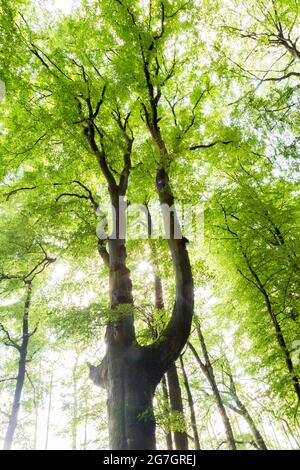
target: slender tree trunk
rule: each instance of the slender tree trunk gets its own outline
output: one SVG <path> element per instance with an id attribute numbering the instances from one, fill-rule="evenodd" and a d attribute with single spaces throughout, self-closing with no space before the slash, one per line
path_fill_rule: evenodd
<path id="1" fill-rule="evenodd" d="M 272 421 L 269 417 L 269 425 L 272 431 L 273 436 L 274 440 L 273 438 L 274 445 L 276 450 L 280 450 L 281 448 L 281 444 L 278 439 L 277 432 L 274 427 L 273 420 Z"/>
<path id="2" fill-rule="evenodd" d="M 49 396 L 48 407 L 47 418 L 46 431 L 45 444 L 44 449 L 47 450 L 48 446 L 49 434 L 50 426 L 50 422 L 52 405 L 52 401 L 53 383 L 53 367 L 52 365 L 50 376 Z"/>
<path id="3" fill-rule="evenodd" d="M 168 392 L 169 396 L 171 413 L 180 414 L 184 430 L 182 431 L 175 430 L 173 434 L 174 434 L 174 443 L 177 450 L 188 450 L 188 439 L 186 431 L 186 427 L 182 397 L 180 384 L 179 381 L 177 369 L 175 363 L 173 363 L 166 373 L 168 384 Z M 155 274 L 154 284 L 155 290 L 155 305 L 157 309 L 164 309 L 163 292 L 161 279 L 159 275 Z M 156 263 L 155 270 L 157 270 L 157 263 Z M 156 254 L 152 253 L 154 258 Z"/>
<path id="4" fill-rule="evenodd" d="M 170 400 L 168 388 L 167 384 L 166 375 L 163 375 L 161 383 L 162 383 L 162 387 L 165 404 L 167 405 L 168 421 L 168 429 L 166 433 L 166 442 L 168 450 L 173 450 L 173 445 L 171 428 L 170 411 L 171 406 L 170 405 Z M 155 304 L 155 308 L 158 310 L 164 309 L 163 291 L 161 277 L 157 274 L 155 274 L 154 279 Z M 148 233 L 149 239 L 151 238 L 152 228 L 152 221 L 150 213 L 148 209 Z M 152 248 L 152 255 L 154 259 L 154 268 L 157 272 L 157 265 L 156 254 Z M 157 338 L 157 330 L 153 331 L 153 336 Z"/>
<path id="5" fill-rule="evenodd" d="M 166 378 L 164 374 L 161 381 L 163 394 L 165 404 L 167 408 L 168 417 L 169 415 L 170 405 L 169 400 L 169 396 L 168 392 Z M 171 426 L 170 419 L 168 419 L 168 428 L 166 432 L 166 441 L 167 449 L 169 450 L 173 450 L 173 446 L 171 430 Z"/>
<path id="6" fill-rule="evenodd" d="M 176 450 L 188 450 L 188 441 L 187 434 L 185 429 L 186 425 L 184 417 L 184 412 L 182 398 L 181 390 L 179 380 L 177 369 L 175 363 L 173 363 L 167 372 L 167 375 L 169 394 L 171 408 L 171 412 L 179 414 L 182 425 L 184 429 L 183 431 L 174 430 L 174 441 Z"/>
<path id="7" fill-rule="evenodd" d="M 19 409 L 20 407 L 20 401 L 24 383 L 25 377 L 26 365 L 25 367 L 26 361 L 26 350 L 22 349 L 20 352 L 20 356 L 19 360 L 18 371 L 16 386 L 14 394 L 12 409 L 10 414 L 8 426 L 5 438 L 4 447 L 5 450 L 10 450 L 12 446 L 15 431 L 17 426 Z"/>
<path id="8" fill-rule="evenodd" d="M 20 402 L 24 383 L 25 379 L 26 369 L 26 362 L 28 346 L 29 336 L 29 327 L 28 322 L 30 305 L 32 289 L 32 285 L 29 280 L 26 284 L 27 290 L 27 294 L 25 303 L 24 310 L 22 325 L 22 341 L 21 345 L 17 347 L 19 354 L 18 371 L 16 384 L 13 401 L 12 408 L 4 441 L 4 450 L 10 450 L 13 442 L 14 436 L 18 421 L 18 417 L 20 406 Z"/>
<path id="9" fill-rule="evenodd" d="M 36 450 L 37 448 L 37 444 L 38 426 L 38 407 L 35 408 L 35 413 L 34 430 L 33 446 L 33 450 Z"/>
<path id="10" fill-rule="evenodd" d="M 87 440 L 88 422 L 88 411 L 87 413 L 88 405 L 88 400 L 86 395 L 85 398 L 85 411 L 84 428 L 84 435 L 83 446 L 83 450 L 86 450 L 87 448 Z"/>
<path id="11" fill-rule="evenodd" d="M 276 333 L 277 342 L 285 360 L 286 366 L 293 385 L 293 387 L 299 402 L 300 400 L 300 385 L 299 378 L 295 370 L 293 362 L 288 348 L 285 339 L 283 332 L 277 318 L 277 316 L 273 309 L 270 297 L 265 287 L 257 273 L 253 268 L 246 254 L 247 253 L 242 252 L 249 270 L 253 277 L 255 281 L 256 286 L 261 293 L 265 301 L 266 307 L 270 318 Z"/>
<path id="12" fill-rule="evenodd" d="M 206 377 L 209 383 L 219 412 L 223 423 L 228 443 L 231 450 L 236 450 L 236 445 L 234 436 L 230 421 L 228 416 L 223 402 L 221 396 L 218 386 L 216 382 L 213 369 L 206 346 L 204 338 L 199 324 L 197 324 L 197 331 L 201 347 L 205 362 L 203 363 L 194 347 L 189 342 L 189 346 L 193 353 L 196 360 L 200 366 L 202 371 Z"/>
<path id="13" fill-rule="evenodd" d="M 285 430 L 286 434 L 292 437 L 298 449 L 299 447 L 300 449 L 300 443 L 298 439 L 295 435 L 295 434 L 291 428 L 287 420 L 286 419 L 282 419 L 283 423 L 283 426 Z M 294 445 L 292 445 L 292 448 L 294 448 Z"/>
<path id="14" fill-rule="evenodd" d="M 247 422 L 257 444 L 260 450 L 268 450 L 265 442 L 253 419 L 252 417 L 245 406 L 240 400 L 237 396 L 237 398 L 236 403 L 241 412 L 241 414 L 245 419 Z"/>
<path id="15" fill-rule="evenodd" d="M 37 448 L 37 443 L 38 429 L 38 425 L 39 407 L 38 400 L 35 388 L 33 388 L 33 393 L 34 413 L 34 427 L 33 446 L 33 450 L 36 450 Z M 40 371 L 41 373 L 40 366 L 39 368 L 39 373 L 38 382 L 40 385 L 41 376 Z"/>
<path id="16" fill-rule="evenodd" d="M 72 419 L 71 423 L 72 445 L 72 450 L 76 450 L 77 448 L 77 432 L 78 410 L 78 402 L 77 379 L 76 375 L 77 371 L 77 367 L 79 355 L 77 353 L 75 362 L 72 373 L 73 391 L 73 402 Z"/>
<path id="17" fill-rule="evenodd" d="M 190 416 L 194 439 L 194 445 L 196 450 L 200 450 L 201 449 L 197 425 L 196 418 L 194 403 L 194 402 L 187 375 L 185 370 L 183 358 L 184 357 L 180 356 L 180 360 L 183 377 L 187 396 L 190 410 Z"/>
<path id="18" fill-rule="evenodd" d="M 243 417 L 247 423 L 252 433 L 258 448 L 258 449 L 263 450 L 268 450 L 265 442 L 252 417 L 245 405 L 241 400 L 238 394 L 233 376 L 230 367 L 229 362 L 228 365 L 229 371 L 226 372 L 229 378 L 230 383 L 229 387 L 230 393 L 229 391 L 231 397 L 234 401 L 237 407 L 232 407 L 233 411 L 234 411 Z"/>
<path id="19" fill-rule="evenodd" d="M 218 389 L 218 387 L 214 378 L 210 377 L 209 381 L 211 386 L 214 397 L 221 417 L 223 422 L 227 438 L 228 443 L 231 449 L 232 450 L 236 450 L 236 446 L 233 432 L 231 424 L 228 416 L 226 412 L 225 407 L 221 398 L 220 393 Z"/>

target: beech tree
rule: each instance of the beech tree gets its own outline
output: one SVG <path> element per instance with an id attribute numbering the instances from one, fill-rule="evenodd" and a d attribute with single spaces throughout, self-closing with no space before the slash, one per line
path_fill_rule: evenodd
<path id="1" fill-rule="evenodd" d="M 28 0 L 1 0 L 0 9 L 0 108 L 0 156 L 1 236 L 0 280 L 5 289 L 0 292 L 2 340 L 20 352 L 19 370 L 14 407 L 5 447 L 11 447 L 25 374 L 28 344 L 35 329 L 28 326 L 32 285 L 41 305 L 34 317 L 45 336 L 40 348 L 53 366 L 46 381 L 36 374 L 31 386 L 34 401 L 35 379 L 48 391 L 43 447 L 49 448 L 57 404 L 56 381 L 63 391 L 66 421 L 62 427 L 71 448 L 101 446 L 121 450 L 167 448 L 254 448 L 264 450 L 282 445 L 298 446 L 299 378 L 299 242 L 298 91 L 299 86 L 298 5 L 294 0 L 250 1 L 245 5 L 232 1 L 138 0 L 85 0 L 75 3 L 72 10 L 61 12 Z M 26 291 L 21 340 L 15 340 L 15 321 L 21 316 L 14 310 L 6 324 L 5 309 L 14 299 L 11 287 L 17 281 Z M 60 378 L 61 363 L 50 358 L 54 355 L 68 356 L 69 378 Z M 98 409 L 89 392 L 88 375 L 97 386 Z M 106 395 L 108 437 L 100 428 Z M 13 368 L 10 358 L 3 365 L 3 378 Z M 11 384 L 2 381 L 0 393 L 11 393 Z M 90 423 L 98 421 L 91 439 L 88 435 Z M 243 375 L 250 387 L 241 385 Z"/>

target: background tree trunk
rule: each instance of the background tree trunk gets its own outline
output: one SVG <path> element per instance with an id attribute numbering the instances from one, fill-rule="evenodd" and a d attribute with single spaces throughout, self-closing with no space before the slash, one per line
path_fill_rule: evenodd
<path id="1" fill-rule="evenodd" d="M 183 403 L 182 400 L 182 396 L 177 369 L 174 361 L 166 373 L 168 385 L 168 389 L 167 391 L 171 414 L 174 413 L 180 415 L 184 429 L 186 428 Z M 155 260 L 155 264 L 154 268 L 156 272 L 154 280 L 155 294 L 155 305 L 156 309 L 164 309 L 164 300 L 162 283 L 161 278 L 157 273 L 158 269 L 156 257 L 153 251 L 152 255 Z M 188 438 L 185 430 L 181 431 L 176 430 L 173 432 L 174 436 L 174 442 L 176 450 L 188 450 Z M 149 224 L 151 235 L 151 229 L 152 223 Z M 151 222 L 151 217 L 149 213 L 149 218 Z M 169 441 L 168 445 L 170 445 Z"/>
<path id="2" fill-rule="evenodd" d="M 52 405 L 52 401 L 53 383 L 53 365 L 51 368 L 50 378 L 49 393 L 48 407 L 47 418 L 46 433 L 45 444 L 44 449 L 47 450 L 48 446 L 49 434 L 50 426 L 50 422 Z"/>
<path id="3" fill-rule="evenodd" d="M 229 385 L 230 390 L 229 394 L 234 401 L 237 407 L 233 407 L 232 409 L 239 414 L 244 417 L 252 433 L 258 448 L 261 450 L 268 450 L 265 442 L 252 417 L 244 404 L 239 397 L 237 391 L 231 370 L 230 372 L 226 372 L 229 377 L 230 383 L 230 387 Z"/>
<path id="4" fill-rule="evenodd" d="M 173 363 L 167 372 L 168 388 L 169 392 L 169 396 L 171 408 L 171 413 L 175 413 L 179 418 L 184 429 L 183 431 L 175 430 L 174 433 L 174 441 L 176 450 L 188 450 L 188 439 L 186 431 L 186 425 L 185 421 L 181 390 L 177 369 L 175 363 Z"/>
<path id="5" fill-rule="evenodd" d="M 164 399 L 164 403 L 166 406 L 169 419 L 168 420 L 168 427 L 166 433 L 166 445 L 168 450 L 173 450 L 173 446 L 171 429 L 170 416 L 169 410 L 170 410 L 169 396 L 167 387 L 166 376 L 164 375 L 161 380 L 163 395 Z"/>
<path id="6" fill-rule="evenodd" d="M 72 450 L 76 450 L 77 448 L 77 432 L 78 410 L 78 404 L 77 377 L 77 368 L 79 356 L 78 352 L 76 355 L 75 362 L 72 372 L 73 397 L 73 404 L 72 415 L 71 424 L 72 446 Z"/>
<path id="7" fill-rule="evenodd" d="M 187 375 L 185 370 L 184 363 L 182 355 L 180 357 L 180 361 L 185 387 L 189 405 L 190 410 L 190 414 L 191 424 L 193 430 L 194 442 L 195 450 L 199 450 L 201 449 L 197 425 L 196 418 L 194 403 L 194 402 Z"/>
<path id="8" fill-rule="evenodd" d="M 190 348 L 193 353 L 196 360 L 209 383 L 219 412 L 224 425 L 224 427 L 228 443 L 231 450 L 236 450 L 236 445 L 232 428 L 230 421 L 228 416 L 216 381 L 215 378 L 213 369 L 206 346 L 204 338 L 199 323 L 196 326 L 199 339 L 201 346 L 202 351 L 204 358 L 204 364 L 201 360 L 197 352 L 191 343 L 188 343 Z"/>
<path id="9" fill-rule="evenodd" d="M 26 362 L 28 346 L 29 336 L 29 327 L 28 322 L 32 288 L 31 280 L 26 283 L 27 293 L 24 307 L 24 311 L 22 325 L 22 341 L 21 345 L 16 348 L 19 353 L 18 372 L 12 407 L 7 429 L 4 441 L 4 450 L 9 450 L 11 449 L 18 420 L 18 416 L 20 407 L 20 402 L 24 384 L 26 371 Z"/>

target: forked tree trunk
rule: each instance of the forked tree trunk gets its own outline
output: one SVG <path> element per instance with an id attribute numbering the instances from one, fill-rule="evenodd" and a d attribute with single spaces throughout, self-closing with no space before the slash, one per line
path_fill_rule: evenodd
<path id="1" fill-rule="evenodd" d="M 107 390 L 107 396 L 110 449 L 120 450 L 155 449 L 155 420 L 153 410 L 153 398 L 156 387 L 164 374 L 176 359 L 185 343 L 190 330 L 193 307 L 193 284 L 187 251 L 182 240 L 169 240 L 175 268 L 177 291 L 175 307 L 170 321 L 159 339 L 149 346 L 141 348 L 136 342 L 133 317 L 133 306 L 132 287 L 129 270 L 126 264 L 126 247 L 124 239 L 118 238 L 108 240 L 109 251 L 110 303 L 112 310 L 119 309 L 118 318 L 109 322 L 106 333 L 107 351 L 106 356 L 100 367 L 101 371 L 102 383 Z"/>
<path id="2" fill-rule="evenodd" d="M 125 240 L 121 238 L 109 239 L 110 303 L 112 310 L 122 309 L 118 315 L 118 319 L 109 323 L 106 333 L 107 349 L 107 375 L 108 413 L 110 449 L 155 449 L 155 422 L 153 408 L 153 396 L 157 384 L 151 375 L 152 373 L 142 353 L 142 349 L 136 344 L 133 315 L 133 308 L 132 285 L 130 277 L 130 272 L 126 265 L 126 251 Z M 117 215 L 116 224 L 116 234 L 119 238 L 119 220 Z M 118 201 L 113 201 L 115 206 L 118 214 Z"/>
<path id="3" fill-rule="evenodd" d="M 124 165 L 118 184 L 108 165 L 106 152 L 102 134 L 94 121 L 99 111 L 105 92 L 105 86 L 101 99 L 95 112 L 88 100 L 89 117 L 85 119 L 84 133 L 97 160 L 100 168 L 107 182 L 110 198 L 116 216 L 114 221 L 113 234 L 108 240 L 109 254 L 100 240 L 98 247 L 100 255 L 109 269 L 110 299 L 110 307 L 118 315 L 108 323 L 106 333 L 107 351 L 104 359 L 98 368 L 99 376 L 98 383 L 106 387 L 108 397 L 107 404 L 108 412 L 110 448 L 116 450 L 155 449 L 155 422 L 153 410 L 153 398 L 155 390 L 163 375 L 177 358 L 185 344 L 190 332 L 194 302 L 192 273 L 186 246 L 183 239 L 174 239 L 174 213 L 168 222 L 165 222 L 166 233 L 170 233 L 168 243 L 173 262 L 176 285 L 176 300 L 171 318 L 161 337 L 150 346 L 142 347 L 137 344 L 134 329 L 132 287 L 129 270 L 126 264 L 126 244 L 125 235 L 120 229 L 119 211 L 120 207 L 120 198 L 125 198 L 131 167 L 131 154 L 133 139 L 128 133 L 128 122 L 130 113 L 124 121 L 121 116 L 118 109 L 114 115 L 117 123 L 123 135 L 126 146 L 123 157 Z M 170 188 L 168 175 L 165 170 L 163 175 L 166 185 L 163 192 L 158 189 L 159 202 L 170 207 L 174 205 L 174 198 Z M 90 365 L 90 375 L 94 375 L 94 367 Z M 157 173 L 157 178 L 161 178 L 161 170 Z M 100 147 L 96 140 L 100 139 Z"/>

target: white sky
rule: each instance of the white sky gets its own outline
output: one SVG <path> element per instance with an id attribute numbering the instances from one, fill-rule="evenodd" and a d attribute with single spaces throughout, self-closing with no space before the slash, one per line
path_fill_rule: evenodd
<path id="1" fill-rule="evenodd" d="M 69 14 L 74 6 L 79 2 L 75 0 L 35 0 L 35 3 L 39 5 L 41 9 L 46 9 L 50 11 L 58 11 L 63 13 L 64 14 Z"/>

